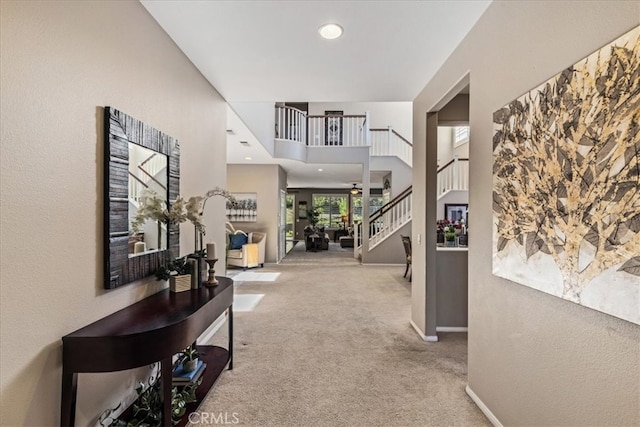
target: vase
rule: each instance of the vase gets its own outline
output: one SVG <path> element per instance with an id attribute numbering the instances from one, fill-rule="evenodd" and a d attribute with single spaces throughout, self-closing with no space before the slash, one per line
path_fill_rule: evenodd
<path id="1" fill-rule="evenodd" d="M 189 360 L 184 362 L 183 365 L 183 370 L 186 372 L 191 372 L 195 370 L 197 366 L 198 362 L 198 359 L 192 359 L 194 360 Z"/>
<path id="2" fill-rule="evenodd" d="M 183 275 L 171 276 L 169 280 L 170 282 L 170 292 L 180 292 L 187 291 L 191 289 L 191 274 L 187 274 Z"/>

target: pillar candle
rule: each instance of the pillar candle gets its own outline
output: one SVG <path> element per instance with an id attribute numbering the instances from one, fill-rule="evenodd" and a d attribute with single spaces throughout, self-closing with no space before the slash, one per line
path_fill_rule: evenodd
<path id="1" fill-rule="evenodd" d="M 218 259 L 217 254 L 216 242 L 211 242 L 207 244 L 207 259 L 211 260 Z"/>

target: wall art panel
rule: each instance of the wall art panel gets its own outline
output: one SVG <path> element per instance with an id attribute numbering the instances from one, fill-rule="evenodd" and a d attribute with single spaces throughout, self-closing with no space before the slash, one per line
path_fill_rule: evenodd
<path id="1" fill-rule="evenodd" d="M 493 274 L 640 325 L 640 25 L 494 113 L 493 162 Z"/>

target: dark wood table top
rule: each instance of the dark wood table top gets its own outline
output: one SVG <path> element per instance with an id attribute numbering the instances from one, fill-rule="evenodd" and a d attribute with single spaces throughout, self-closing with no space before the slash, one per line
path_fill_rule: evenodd
<path id="1" fill-rule="evenodd" d="M 194 342 L 199 334 L 204 330 L 233 303 L 233 280 L 225 277 L 217 277 L 219 284 L 214 287 L 208 287 L 176 293 L 165 290 L 161 291 L 63 337 L 63 366 L 71 372 L 106 372 L 131 368 L 155 362 L 175 354 Z"/>

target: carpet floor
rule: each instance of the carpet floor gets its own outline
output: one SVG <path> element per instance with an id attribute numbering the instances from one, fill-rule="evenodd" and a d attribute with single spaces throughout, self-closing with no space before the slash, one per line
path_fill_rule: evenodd
<path id="1" fill-rule="evenodd" d="M 486 426 L 490 424 L 464 391 L 466 383 L 467 335 L 458 333 L 440 334 L 441 342 L 427 343 L 421 340 L 410 325 L 410 284 L 402 277 L 404 266 L 363 266 L 352 258 L 352 250 L 342 251 L 305 252 L 303 244 L 298 244 L 282 263 L 251 271 L 262 273 L 280 273 L 275 281 L 264 282 L 245 280 L 236 286 L 236 294 L 265 294 L 251 311 L 234 312 L 234 370 L 224 372 L 201 406 L 199 412 L 191 416 L 192 425 L 214 425 L 223 422 L 249 426 Z M 212 344 L 226 346 L 226 326 L 211 339 Z M 229 270 L 229 276 L 237 275 L 239 271 Z"/>

